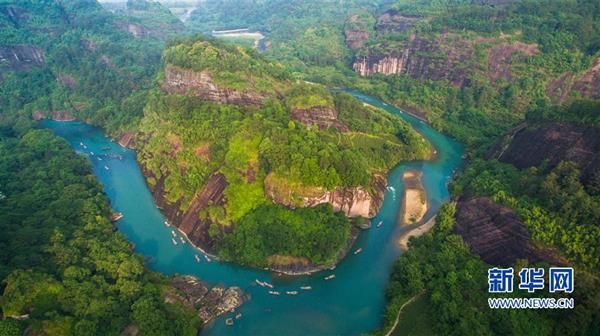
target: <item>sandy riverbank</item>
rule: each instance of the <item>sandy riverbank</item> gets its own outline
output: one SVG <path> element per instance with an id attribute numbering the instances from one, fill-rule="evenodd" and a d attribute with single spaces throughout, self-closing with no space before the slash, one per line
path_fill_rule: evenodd
<path id="1" fill-rule="evenodd" d="M 417 224 L 421 222 L 428 209 L 427 198 L 426 193 L 421 181 L 422 173 L 414 170 L 406 170 L 403 175 L 403 179 L 405 188 L 401 212 L 401 216 L 399 216 L 400 224 L 403 225 Z"/>
<path id="2" fill-rule="evenodd" d="M 404 251 L 408 250 L 408 242 L 411 237 L 418 237 L 424 234 L 430 230 L 434 226 L 436 222 L 436 217 L 434 216 L 429 220 L 425 223 L 403 233 L 398 239 L 398 244 L 400 248 Z"/>

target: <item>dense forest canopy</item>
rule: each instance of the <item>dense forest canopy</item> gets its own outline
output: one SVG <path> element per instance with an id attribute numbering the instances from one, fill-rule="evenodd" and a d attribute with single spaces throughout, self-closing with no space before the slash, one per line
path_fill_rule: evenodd
<path id="1" fill-rule="evenodd" d="M 0 229 L 3 233 L 0 238 L 0 276 L 3 280 L 2 312 L 5 317 L 29 316 L 26 321 L 0 320 L 0 330 L 7 335 L 19 335 L 26 325 L 43 334 L 62 335 L 112 335 L 118 334 L 130 324 L 136 324 L 142 334 L 179 335 L 194 335 L 200 324 L 193 311 L 180 305 L 163 303 L 162 292 L 167 283 L 166 277 L 147 271 L 141 257 L 133 254 L 130 245 L 121 234 L 114 232 L 114 227 L 109 221 L 110 207 L 86 160 L 76 155 L 66 143 L 46 130 L 33 130 L 20 131 L 3 121 L 0 133 L 0 184 L 3 196 L 0 202 Z"/>
<path id="2" fill-rule="evenodd" d="M 323 218 L 336 218 L 331 208 L 303 209 L 306 218 L 315 218 L 313 225 L 295 226 L 296 211 L 284 210 L 274 204 L 281 198 L 291 205 L 301 199 L 343 187 L 371 189 L 373 174 L 383 174 L 401 160 L 425 157 L 430 149 L 422 138 L 397 117 L 378 109 L 364 105 L 348 94 L 330 91 L 319 84 L 293 81 L 281 63 L 270 61 L 257 53 L 239 46 L 229 46 L 219 42 L 194 38 L 171 44 L 164 53 L 165 73 L 161 80 L 165 82 L 172 65 L 196 73 L 207 72 L 218 86 L 251 94 L 274 92 L 274 96 L 264 99 L 260 106 L 209 102 L 203 98 L 154 90 L 149 97 L 137 142 L 141 144 L 140 161 L 151 173 L 150 185 L 154 185 L 164 179 L 164 191 L 167 202 L 180 204 L 181 211 L 186 212 L 194 197 L 214 174 L 224 174 L 228 184 L 224 191 L 225 205 L 214 204 L 201 211 L 200 218 L 211 222 L 213 238 L 219 238 L 233 224 L 234 238 L 226 238 L 222 250 L 223 255 L 246 263 L 264 265 L 269 255 L 288 255 L 306 258 L 316 263 L 331 262 L 346 242 L 350 226 L 346 220 L 342 226 Z M 257 216 L 266 210 L 278 225 L 286 223 L 294 240 L 303 241 L 309 232 L 320 232 L 320 239 L 327 236 L 331 226 L 337 238 L 330 237 L 334 248 L 326 249 L 318 244 L 291 249 L 274 250 L 261 257 L 253 254 L 256 248 L 251 248 L 251 241 L 239 238 L 245 235 L 267 242 L 279 229 L 264 222 L 259 230 L 255 230 Z M 318 119 L 321 112 L 337 115 L 336 125 L 343 130 L 304 125 L 302 120 L 291 118 L 294 111 L 301 111 Z M 259 249 L 263 255 L 270 249 Z M 288 197 L 291 189 L 295 195 Z"/>

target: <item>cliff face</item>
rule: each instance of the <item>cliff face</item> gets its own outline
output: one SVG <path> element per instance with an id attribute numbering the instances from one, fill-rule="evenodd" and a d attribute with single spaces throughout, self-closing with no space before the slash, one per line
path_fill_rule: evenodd
<path id="1" fill-rule="evenodd" d="M 170 285 L 175 291 L 170 291 L 165 294 L 165 303 L 172 303 L 179 302 L 189 307 L 196 309 L 200 318 L 205 324 L 225 313 L 232 312 L 243 304 L 246 299 L 245 293 L 238 287 L 232 287 L 228 288 L 221 286 L 216 286 L 211 288 L 193 276 L 176 276 L 171 279 Z"/>
<path id="2" fill-rule="evenodd" d="M 454 229 L 470 246 L 472 252 L 478 255 L 486 262 L 495 266 L 510 266 L 518 259 L 527 259 L 532 263 L 545 261 L 555 265 L 565 264 L 562 260 L 550 251 L 537 248 L 530 241 L 530 237 L 518 215 L 509 208 L 497 204 L 487 197 L 481 197 L 468 200 L 462 200 L 457 204 L 456 221 Z"/>
<path id="3" fill-rule="evenodd" d="M 208 72 L 204 71 L 198 72 L 170 65 L 165 66 L 165 80 L 161 87 L 165 92 L 189 95 L 199 97 L 205 100 L 224 104 L 247 105 L 260 105 L 265 98 L 270 96 L 265 93 L 251 93 L 241 92 L 217 86 Z"/>
<path id="4" fill-rule="evenodd" d="M 193 244 L 204 249 L 212 250 L 216 241 L 209 236 L 208 229 L 211 223 L 208 219 L 204 220 L 200 220 L 198 216 L 199 210 L 206 207 L 210 204 L 217 205 L 223 205 L 224 199 L 223 193 L 228 184 L 223 174 L 218 173 L 211 176 L 201 191 L 194 196 L 186 212 L 180 211 L 181 201 L 170 204 L 164 197 L 164 183 L 165 177 L 157 179 L 156 185 L 151 188 L 151 190 L 158 206 L 162 209 L 164 214 L 171 222 L 174 225 L 184 232 Z M 146 170 L 144 175 L 149 176 L 149 174 Z"/>
<path id="5" fill-rule="evenodd" d="M 313 207 L 325 203 L 330 203 L 333 207 L 335 211 L 342 211 L 349 217 L 359 217 L 371 218 L 376 215 L 382 204 L 387 181 L 383 175 L 374 175 L 372 179 L 372 185 L 373 193 L 362 187 L 356 187 L 352 188 L 344 187 L 339 187 L 332 191 L 328 191 L 321 188 L 317 190 L 311 190 L 310 196 L 304 195 L 295 195 L 294 200 L 290 197 L 285 197 L 276 187 L 269 178 L 265 179 L 265 194 L 275 202 L 290 207 Z"/>
<path id="6" fill-rule="evenodd" d="M 144 26 L 143 25 L 129 22 L 124 22 L 120 21 L 122 22 L 116 22 L 115 24 L 118 28 L 127 32 L 136 38 L 145 38 L 153 35 L 149 29 Z"/>
<path id="7" fill-rule="evenodd" d="M 436 36 L 418 35 L 415 31 L 414 27 L 417 22 L 426 18 L 417 16 L 405 15 L 395 10 L 389 10 L 379 17 L 375 27 L 378 38 L 375 45 L 359 52 L 353 64 L 353 70 L 363 76 L 368 76 L 378 73 L 386 75 L 399 75 L 404 74 L 414 78 L 424 78 L 432 80 L 447 80 L 456 86 L 465 86 L 469 84 L 469 79 L 476 74 L 484 75 L 492 81 L 502 78 L 508 81 L 512 81 L 512 63 L 520 57 L 531 56 L 539 52 L 537 45 L 518 42 L 510 43 L 506 41 L 504 35 L 498 38 L 471 37 L 458 33 L 447 32 L 441 33 Z M 476 45 L 491 44 L 487 49 L 487 63 L 481 62 L 476 54 Z M 388 37 L 390 32 L 396 33 L 411 34 L 406 41 L 390 41 Z"/>
<path id="8" fill-rule="evenodd" d="M 415 24 L 422 17 L 411 15 L 403 15 L 397 10 L 392 9 L 385 12 L 378 18 L 376 27 L 377 31 L 386 31 L 403 32 L 412 28 Z"/>
<path id="9" fill-rule="evenodd" d="M 40 66 L 45 64 L 45 60 L 44 53 L 41 49 L 31 45 L 0 45 L 0 78 L 2 73 L 8 71 L 27 71 L 33 66 Z"/>
<path id="10" fill-rule="evenodd" d="M 547 94 L 557 102 L 563 102 L 574 92 L 581 94 L 583 96 L 596 99 L 600 99 L 600 58 L 597 58 L 592 66 L 582 74 L 577 75 L 571 72 L 566 72 L 549 83 L 547 90 Z"/>
<path id="11" fill-rule="evenodd" d="M 348 127 L 338 120 L 338 112 L 333 108 L 318 106 L 308 109 L 293 108 L 291 112 L 291 118 L 300 122 L 307 126 L 311 126 L 315 125 L 322 129 L 331 128 L 335 128 L 342 132 L 348 131 Z"/>
<path id="12" fill-rule="evenodd" d="M 475 51 L 471 43 L 455 35 L 445 33 L 434 40 L 427 40 L 419 37 L 413 33 L 408 40 L 402 43 L 396 48 L 385 54 L 379 54 L 374 51 L 368 51 L 369 56 L 357 57 L 353 65 L 353 69 L 362 76 L 369 76 L 379 72 L 385 75 L 394 75 L 405 74 L 414 78 L 423 77 L 434 80 L 447 79 L 456 86 L 465 86 L 468 75 L 474 70 L 466 65 L 474 56 Z"/>
<path id="13" fill-rule="evenodd" d="M 345 41 L 349 48 L 354 49 L 358 49 L 362 48 L 365 41 L 369 39 L 369 33 L 364 31 L 358 30 L 349 30 L 345 31 Z"/>
<path id="14" fill-rule="evenodd" d="M 511 62 L 520 55 L 531 56 L 540 53 L 537 44 L 528 44 L 516 41 L 518 42 L 511 43 L 501 43 L 490 48 L 488 52 L 488 66 L 489 76 L 492 81 L 502 78 L 509 82 L 512 82 Z"/>
<path id="15" fill-rule="evenodd" d="M 537 167 L 546 160 L 551 168 L 562 161 L 574 161 L 582 168 L 582 178 L 584 182 L 600 169 L 600 128 L 588 127 L 562 123 L 552 123 L 543 126 L 533 127 L 528 127 L 516 133 L 508 147 L 499 157 L 500 161 L 512 164 L 519 168 Z"/>

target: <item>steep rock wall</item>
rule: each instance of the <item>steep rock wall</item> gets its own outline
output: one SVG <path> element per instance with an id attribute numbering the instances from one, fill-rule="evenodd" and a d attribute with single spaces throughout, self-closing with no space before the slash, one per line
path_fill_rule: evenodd
<path id="1" fill-rule="evenodd" d="M 547 94 L 556 102 L 560 103 L 565 101 L 573 93 L 578 93 L 583 96 L 596 99 L 600 99 L 600 57 L 597 58 L 592 66 L 582 74 L 578 75 L 571 72 L 565 72 L 550 82 L 547 88 Z"/>
<path id="2" fill-rule="evenodd" d="M 600 128 L 581 126 L 563 123 L 550 123 L 550 124 L 528 127 L 515 134 L 507 149 L 499 157 L 500 161 L 512 164 L 521 169 L 538 166 L 547 160 L 549 167 L 553 167 L 562 161 L 574 161 L 581 167 L 584 184 L 596 171 L 600 170 Z"/>
<path id="3" fill-rule="evenodd" d="M 209 73 L 205 71 L 199 72 L 170 65 L 165 66 L 165 79 L 161 87 L 165 91 L 171 93 L 175 93 L 199 97 L 205 100 L 224 104 L 247 105 L 260 105 L 265 98 L 270 96 L 265 93 L 252 93 L 242 92 L 217 86 Z"/>
<path id="4" fill-rule="evenodd" d="M 460 200 L 457 205 L 455 231 L 469 244 L 472 252 L 478 255 L 486 262 L 495 266 L 510 266 L 518 259 L 527 259 L 532 263 L 545 261 L 555 265 L 561 265 L 565 263 L 553 251 L 537 248 L 531 243 L 529 234 L 517 214 L 511 209 L 495 203 L 487 197 L 481 197 L 468 200 Z"/>
<path id="5" fill-rule="evenodd" d="M 2 74 L 3 73 L 9 71 L 26 71 L 35 66 L 40 66 L 45 64 L 45 59 L 44 52 L 39 48 L 32 45 L 0 45 L 0 79 Z"/>
<path id="6" fill-rule="evenodd" d="M 385 177 L 381 175 L 373 175 L 371 192 L 363 187 L 339 187 L 331 191 L 321 188 L 311 193 L 311 196 L 299 195 L 300 200 L 300 204 L 291 201 L 291 198 L 286 197 L 282 197 L 272 184 L 270 184 L 268 177 L 265 181 L 265 194 L 275 202 L 290 207 L 313 207 L 325 203 L 330 203 L 335 211 L 342 211 L 349 217 L 355 217 L 359 216 L 367 218 L 371 218 L 375 216 L 382 205 L 386 183 Z"/>
<path id="7" fill-rule="evenodd" d="M 333 128 L 337 129 L 342 132 L 349 131 L 348 127 L 338 120 L 338 112 L 333 108 L 321 106 L 311 108 L 307 109 L 293 108 L 291 114 L 291 118 L 300 122 L 307 126 L 311 126 L 315 125 L 322 129 Z"/>
<path id="8" fill-rule="evenodd" d="M 353 70 L 363 76 L 368 76 L 378 73 L 386 75 L 396 75 L 405 74 L 414 78 L 422 77 L 434 80 L 448 79 L 453 85 L 462 86 L 466 84 L 468 76 L 474 69 L 466 65 L 474 56 L 474 48 L 469 42 L 451 34 L 445 34 L 434 40 L 423 39 L 413 33 L 407 41 L 401 44 L 395 49 L 380 55 L 373 51 L 368 51 L 369 55 L 357 57 L 353 65 Z"/>

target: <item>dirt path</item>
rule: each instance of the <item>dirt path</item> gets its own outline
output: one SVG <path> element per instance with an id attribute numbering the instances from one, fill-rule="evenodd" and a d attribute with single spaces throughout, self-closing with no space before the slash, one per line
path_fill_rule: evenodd
<path id="1" fill-rule="evenodd" d="M 420 293 L 414 296 L 403 304 L 400 308 L 397 315 L 393 325 L 390 329 L 385 335 L 385 336 L 389 336 L 393 333 L 397 326 L 398 325 L 400 316 L 402 312 L 405 307 L 413 302 L 422 295 L 425 293 L 423 292 Z"/>

